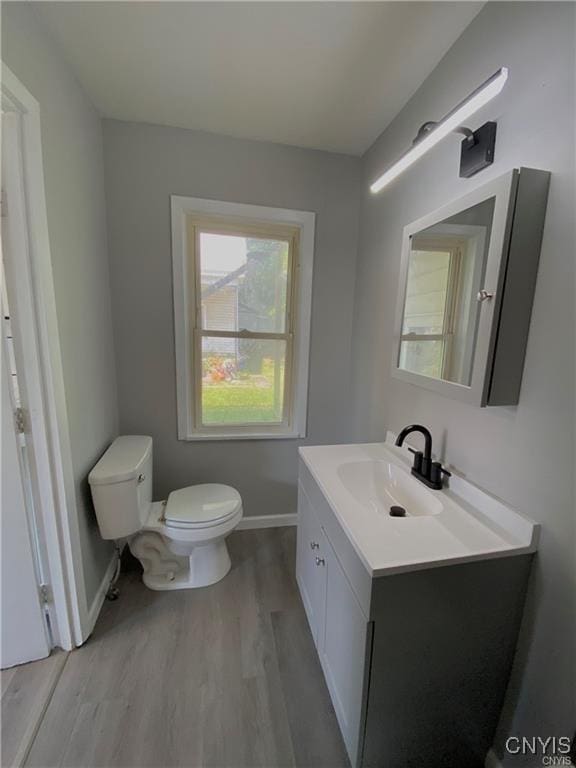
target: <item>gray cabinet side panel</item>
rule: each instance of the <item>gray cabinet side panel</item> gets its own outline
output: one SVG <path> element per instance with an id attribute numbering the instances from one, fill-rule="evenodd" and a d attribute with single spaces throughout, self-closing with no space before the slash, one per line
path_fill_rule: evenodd
<path id="1" fill-rule="evenodd" d="M 513 405 L 518 403 L 519 398 L 541 247 L 550 178 L 550 172 L 521 168 L 519 177 L 503 288 L 487 405 Z"/>
<path id="2" fill-rule="evenodd" d="M 519 556 L 379 578 L 374 585 L 374 635 L 363 760 L 364 768 L 423 768 L 482 768 L 485 756 L 492 743 L 512 663 L 523 606 L 531 556 Z"/>

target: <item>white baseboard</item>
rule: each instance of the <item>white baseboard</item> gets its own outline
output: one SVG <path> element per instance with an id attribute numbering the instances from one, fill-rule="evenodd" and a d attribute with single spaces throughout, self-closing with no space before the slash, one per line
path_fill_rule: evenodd
<path id="1" fill-rule="evenodd" d="M 85 642 L 93 630 L 103 604 L 108 588 L 116 570 L 118 557 L 115 551 L 103 577 L 97 592 L 91 604 L 87 614 L 86 625 L 83 629 L 83 637 L 82 642 Z"/>
<path id="2" fill-rule="evenodd" d="M 286 513 L 288 514 L 251 516 L 243 517 L 238 525 L 236 530 L 243 530 L 265 528 L 275 527 L 294 526 L 297 524 L 297 513 Z"/>
<path id="3" fill-rule="evenodd" d="M 484 764 L 485 768 L 502 768 L 502 765 L 492 748 L 487 753 Z"/>

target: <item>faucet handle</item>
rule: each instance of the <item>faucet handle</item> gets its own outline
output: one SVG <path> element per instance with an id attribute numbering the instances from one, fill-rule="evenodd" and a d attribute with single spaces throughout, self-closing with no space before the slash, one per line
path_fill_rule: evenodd
<path id="1" fill-rule="evenodd" d="M 438 483 L 440 488 L 442 484 L 442 476 L 443 474 L 449 477 L 451 476 L 451 472 L 450 472 L 442 466 L 441 462 L 437 461 L 431 463 L 430 480 L 434 483 Z"/>
<path id="2" fill-rule="evenodd" d="M 408 450 L 413 454 L 414 454 L 413 469 L 415 472 L 420 473 L 422 472 L 423 453 L 412 448 L 408 446 Z"/>

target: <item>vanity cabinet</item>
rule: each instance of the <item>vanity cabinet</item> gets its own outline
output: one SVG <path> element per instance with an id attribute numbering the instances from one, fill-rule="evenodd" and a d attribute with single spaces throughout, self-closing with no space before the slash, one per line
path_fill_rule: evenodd
<path id="1" fill-rule="evenodd" d="M 320 525 L 303 489 L 300 486 L 298 507 L 300 511 L 299 523 L 297 535 L 297 564 L 296 573 L 303 603 L 316 647 L 319 648 L 319 637 L 323 629 L 325 609 L 326 587 L 326 569 L 321 567 L 321 558 L 325 563 L 327 542 L 325 538 Z"/>
<path id="2" fill-rule="evenodd" d="M 326 544 L 326 580 L 324 621 L 318 650 L 321 663 L 343 737 L 349 754 L 355 757 L 359 744 L 359 726 L 361 722 L 366 651 L 366 647 L 370 634 L 370 623 L 362 611 L 343 571 L 325 536 Z"/>
<path id="3" fill-rule="evenodd" d="M 366 645 L 369 635 L 369 620 L 362 610 L 333 549 L 302 486 L 299 486 L 299 510 L 300 520 L 297 539 L 297 579 L 315 644 L 340 727 L 349 755 L 355 755 L 358 747 L 363 692 Z"/>
<path id="4" fill-rule="evenodd" d="M 424 764 L 428 768 L 482 768 L 498 722 L 516 644 L 531 556 L 519 555 L 376 576 L 369 573 L 306 464 L 300 460 L 296 576 L 310 628 L 352 768 L 410 768 Z"/>

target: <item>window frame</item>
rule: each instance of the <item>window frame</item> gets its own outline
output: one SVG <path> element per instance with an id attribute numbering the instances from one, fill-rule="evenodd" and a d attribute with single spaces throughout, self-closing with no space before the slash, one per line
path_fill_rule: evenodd
<path id="1" fill-rule="evenodd" d="M 309 212 L 172 195 L 171 200 L 173 277 L 177 392 L 178 439 L 185 440 L 302 438 L 306 436 L 307 404 L 315 214 Z M 284 333 L 267 333 L 247 331 L 211 331 L 202 327 L 201 301 L 197 301 L 200 272 L 198 240 L 200 232 L 212 231 L 221 234 L 253 235 L 273 239 L 290 239 L 290 264 Z M 204 425 L 200 423 L 201 405 L 201 339 L 205 336 L 241 338 L 281 338 L 286 341 L 286 356 L 284 380 L 284 418 L 282 422 L 233 425 Z"/>

